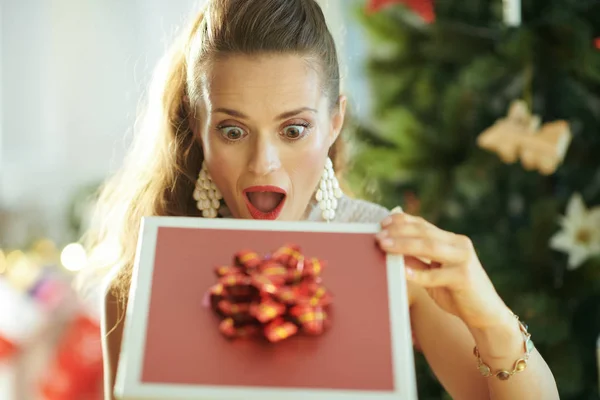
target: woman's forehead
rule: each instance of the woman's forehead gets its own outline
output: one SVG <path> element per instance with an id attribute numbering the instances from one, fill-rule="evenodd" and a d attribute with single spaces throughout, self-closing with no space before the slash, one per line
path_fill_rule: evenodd
<path id="1" fill-rule="evenodd" d="M 326 97 L 322 89 L 321 80 L 318 67 L 304 57 L 297 55 L 273 55 L 251 56 L 237 55 L 223 58 L 212 63 L 208 69 L 203 84 L 203 97 L 210 104 L 211 108 L 222 107 L 237 108 L 242 107 L 250 112 L 255 109 L 278 111 L 282 109 L 295 109 L 303 107 L 319 108 Z"/>

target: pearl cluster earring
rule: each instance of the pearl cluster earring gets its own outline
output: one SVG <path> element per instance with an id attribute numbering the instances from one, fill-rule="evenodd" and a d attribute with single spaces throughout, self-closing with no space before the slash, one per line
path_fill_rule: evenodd
<path id="1" fill-rule="evenodd" d="M 218 211 L 221 206 L 222 195 L 212 180 L 209 173 L 205 162 L 203 162 L 202 167 L 199 173 L 193 196 L 196 201 L 197 208 L 201 211 L 204 218 L 216 218 L 218 215 Z"/>
<path id="2" fill-rule="evenodd" d="M 343 194 L 333 168 L 333 164 L 330 158 L 328 157 L 325 164 L 325 168 L 317 191 L 315 196 L 321 210 L 322 210 L 322 218 L 329 222 L 335 218 L 336 210 L 338 206 L 338 199 L 342 197 Z"/>

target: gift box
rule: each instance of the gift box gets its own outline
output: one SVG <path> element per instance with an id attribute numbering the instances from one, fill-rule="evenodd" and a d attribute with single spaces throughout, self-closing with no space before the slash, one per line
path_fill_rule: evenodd
<path id="1" fill-rule="evenodd" d="M 151 217 L 142 221 L 133 275 L 115 390 L 115 397 L 122 400 L 174 399 L 227 400 L 240 399 L 328 399 L 417 399 L 408 303 L 402 256 L 385 255 L 377 246 L 374 235 L 381 229 L 378 224 L 349 224 L 189 218 Z"/>

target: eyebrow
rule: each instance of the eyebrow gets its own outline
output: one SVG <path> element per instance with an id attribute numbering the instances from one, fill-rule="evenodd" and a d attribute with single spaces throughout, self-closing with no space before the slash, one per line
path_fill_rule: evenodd
<path id="1" fill-rule="evenodd" d="M 308 111 L 316 114 L 319 112 L 315 109 L 308 107 L 303 107 L 301 108 L 285 112 L 277 116 L 275 120 L 280 120 L 290 118 L 299 114 L 305 111 Z M 226 108 L 218 108 L 212 111 L 215 113 L 223 113 L 231 116 L 237 118 L 246 119 L 250 118 L 240 111 Z"/>

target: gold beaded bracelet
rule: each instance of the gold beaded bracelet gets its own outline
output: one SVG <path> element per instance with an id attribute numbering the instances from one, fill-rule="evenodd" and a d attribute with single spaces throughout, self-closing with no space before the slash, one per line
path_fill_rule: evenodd
<path id="1" fill-rule="evenodd" d="M 530 354 L 534 348 L 530 333 L 528 333 L 527 326 L 521 322 L 517 316 L 513 314 L 517 320 L 524 340 L 524 355 L 514 363 L 512 370 L 499 370 L 493 373 L 490 367 L 482 361 L 477 345 L 474 348 L 474 354 L 477 359 L 478 365 L 478 369 L 484 377 L 490 377 L 495 376 L 500 380 L 505 381 L 517 373 L 525 370 L 526 369 Z"/>

